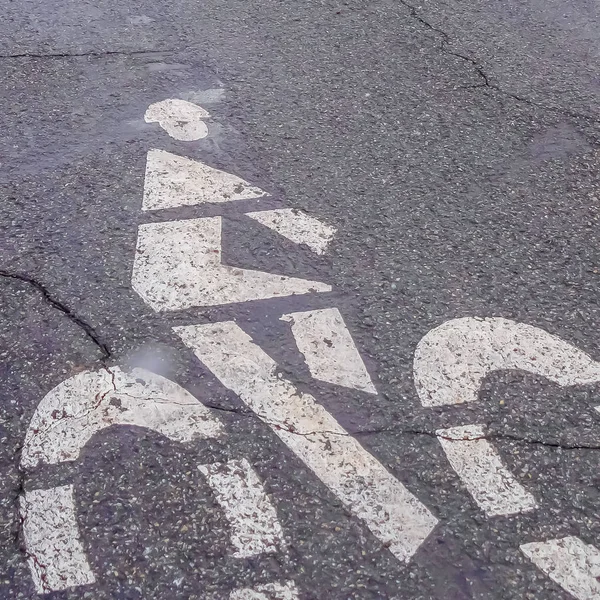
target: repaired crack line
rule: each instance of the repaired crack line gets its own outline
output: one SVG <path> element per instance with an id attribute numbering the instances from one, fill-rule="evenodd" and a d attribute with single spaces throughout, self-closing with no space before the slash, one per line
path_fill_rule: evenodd
<path id="1" fill-rule="evenodd" d="M 476 59 L 461 53 L 448 49 L 452 42 L 450 35 L 445 31 L 435 26 L 421 16 L 417 7 L 404 0 L 398 0 L 402 5 L 409 10 L 410 16 L 422 25 L 427 29 L 441 36 L 441 40 L 439 48 L 442 53 L 455 57 L 470 64 L 475 70 L 482 83 L 476 85 L 466 86 L 460 86 L 464 89 L 477 89 L 486 88 L 517 101 L 542 110 L 558 113 L 572 118 L 583 119 L 596 124 L 600 123 L 600 119 L 591 115 L 574 111 L 564 108 L 544 105 L 504 89 L 497 84 L 491 82 L 490 79 L 481 63 Z"/>
<path id="2" fill-rule="evenodd" d="M 111 358 L 112 354 L 110 349 L 107 344 L 102 341 L 93 327 L 78 316 L 67 306 L 59 300 L 54 297 L 44 285 L 32 277 L 27 275 L 9 272 L 4 270 L 0 270 L 0 277 L 16 280 L 26 283 L 31 286 L 40 293 L 47 304 L 53 308 L 63 313 L 71 322 L 84 331 L 85 335 L 91 340 L 102 353 L 102 359 L 105 361 Z"/>

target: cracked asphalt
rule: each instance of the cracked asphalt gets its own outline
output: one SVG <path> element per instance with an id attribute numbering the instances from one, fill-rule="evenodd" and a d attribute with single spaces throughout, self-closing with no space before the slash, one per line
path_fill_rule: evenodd
<path id="1" fill-rule="evenodd" d="M 401 0 L 193 1 L 102 0 L 75 5 L 67 0 L 11 0 L 4 3 L 0 26 L 1 122 L 0 237 L 0 598 L 35 599 L 17 506 L 26 489 L 75 484 L 79 528 L 96 583 L 46 595 L 54 599 L 224 599 L 236 588 L 293 578 L 303 599 L 496 600 L 508 599 L 573 600 L 572 596 L 535 567 L 518 549 L 526 542 L 572 535 L 600 547 L 599 385 L 562 388 L 539 376 L 515 371 L 495 372 L 485 380 L 478 402 L 446 407 L 421 407 L 413 382 L 412 363 L 417 342 L 431 329 L 458 316 L 502 317 L 540 327 L 600 360 L 599 321 L 600 233 L 600 6 L 591 0 L 513 2 L 429 0 L 418 5 Z M 440 520 L 409 563 L 399 563 L 286 446 L 205 369 L 170 328 L 235 318 L 276 359 L 283 374 L 312 395 Z M 116 365 L 142 367 L 177 382 L 218 413 L 228 436 L 182 445 L 137 427 L 111 427 L 92 437 L 76 462 L 24 471 L 18 466 L 26 431 L 37 405 L 52 388 L 78 372 Z M 165 314 L 154 313 L 131 289 L 131 272 L 139 223 L 223 213 L 223 255 L 228 264 L 332 282 L 334 292 L 318 297 L 297 297 Z M 247 200 L 234 207 L 172 209 L 158 214 L 141 214 L 145 154 L 154 147 L 201 160 L 245 178 L 291 207 L 300 208 L 338 229 L 328 254 L 319 258 L 238 215 L 259 205 Z M 232 557 L 226 519 L 196 465 L 245 458 L 253 465 L 274 501 L 289 546 L 285 552 L 246 559 Z M 467 423 L 483 423 L 509 469 L 537 498 L 538 509 L 522 515 L 485 517 L 450 466 L 434 431 Z M 280 314 L 329 306 L 339 307 L 379 391 L 376 396 L 313 381 Z M 210 111 L 209 138 L 180 143 L 142 118 L 149 103 L 182 97 Z"/>

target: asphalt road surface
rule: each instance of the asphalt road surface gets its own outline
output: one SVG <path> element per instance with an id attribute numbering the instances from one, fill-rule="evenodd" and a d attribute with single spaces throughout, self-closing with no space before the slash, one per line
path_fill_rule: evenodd
<path id="1" fill-rule="evenodd" d="M 121 1 L 3 0 L 0 32 L 0 599 L 410 600 L 590 600 L 600 597 L 600 311 L 600 5 L 592 0 L 455 1 L 325 0 Z"/>

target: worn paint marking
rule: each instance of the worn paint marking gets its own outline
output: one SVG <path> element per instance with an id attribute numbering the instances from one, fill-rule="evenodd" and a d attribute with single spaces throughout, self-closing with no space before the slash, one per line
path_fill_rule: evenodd
<path id="1" fill-rule="evenodd" d="M 232 528 L 231 543 L 236 549 L 233 556 L 240 558 L 247 558 L 261 554 L 279 552 L 284 546 L 284 535 L 275 510 L 258 476 L 247 460 L 230 460 L 226 463 L 216 463 L 199 466 L 200 472 L 205 476 L 228 520 Z"/>
<path id="2" fill-rule="evenodd" d="M 27 552 L 27 561 L 36 591 L 40 594 L 67 589 L 71 587 L 95 583 L 95 576 L 91 570 L 80 539 L 75 513 L 73 486 L 68 485 L 54 488 L 28 491 L 21 496 L 19 505 L 24 541 Z"/>
<path id="3" fill-rule="evenodd" d="M 211 410 L 174 382 L 142 369 L 135 369 L 128 373 L 115 366 L 103 370 L 82 372 L 59 384 L 44 397 L 35 412 L 27 432 L 21 458 L 21 467 L 30 468 L 40 464 L 54 464 L 77 459 L 81 450 L 94 434 L 113 425 L 136 425 L 154 430 L 174 441 L 187 442 L 196 439 L 216 437 L 222 433 L 222 424 Z"/>
<path id="4" fill-rule="evenodd" d="M 477 400 L 479 389 L 484 378 L 494 370 L 517 369 L 544 376 L 558 385 L 565 386 L 588 384 L 600 381 L 600 364 L 573 346 L 539 328 L 501 318 L 489 318 L 481 319 L 468 317 L 449 321 L 427 333 L 419 343 L 415 352 L 414 365 L 415 384 L 423 406 L 435 406 L 464 403 Z"/>
<path id="5" fill-rule="evenodd" d="M 338 385 L 363 391 L 372 394 L 377 393 L 356 346 L 337 307 L 325 309 L 284 314 L 280 319 L 290 322 L 293 334 L 300 352 L 304 355 L 305 360 L 311 374 L 315 379 Z"/>
<path id="6" fill-rule="evenodd" d="M 265 191 L 236 176 L 209 166 L 201 162 L 156 149 L 148 151 L 146 167 L 142 210 L 146 211 L 209 203 L 220 203 L 261 197 L 266 195 Z"/>
<path id="7" fill-rule="evenodd" d="M 297 600 L 299 597 L 297 587 L 293 581 L 282 583 L 271 583 L 257 586 L 253 588 L 246 588 L 235 590 L 229 595 L 229 600 Z"/>
<path id="8" fill-rule="evenodd" d="M 232 267 L 221 264 L 221 217 L 205 218 L 140 225 L 132 281 L 134 290 L 156 311 L 180 310 L 193 307 L 218 305 L 299 294 L 331 291 L 331 286 L 324 283 L 253 270 Z"/>
<path id="9" fill-rule="evenodd" d="M 168 99 L 151 104 L 146 111 L 144 118 L 147 123 L 158 122 L 159 126 L 163 129 L 173 138 L 182 141 L 192 141 L 204 138 L 208 135 L 208 128 L 203 120 L 210 117 L 209 113 L 203 108 L 195 104 L 179 99 Z"/>
<path id="10" fill-rule="evenodd" d="M 480 508 L 489 516 L 505 515 L 530 511 L 537 507 L 535 499 L 516 479 L 504 465 L 497 450 L 485 438 L 485 425 L 469 425 L 437 430 L 436 434 L 451 465 Z"/>
<path id="11" fill-rule="evenodd" d="M 419 500 L 415 497 L 351 436 L 336 421 L 311 395 L 301 393 L 285 378 L 278 376 L 276 363 L 238 326 L 233 321 L 213 324 L 177 327 L 173 329 L 226 387 L 234 391 L 322 481 L 344 504 L 351 513 L 362 520 L 375 536 L 400 560 L 408 561 L 436 525 L 437 520 Z"/>
<path id="12" fill-rule="evenodd" d="M 522 552 L 541 570 L 549 577 L 578 600 L 598 600 L 600 596 L 600 552 L 595 546 L 587 544 L 577 537 L 566 537 L 563 538 L 525 544 L 520 546 Z"/>
<path id="13" fill-rule="evenodd" d="M 245 213 L 248 216 L 297 244 L 305 244 L 315 253 L 319 255 L 324 254 L 335 233 L 336 229 L 297 209 L 287 208 L 281 209 L 269 210 Z"/>

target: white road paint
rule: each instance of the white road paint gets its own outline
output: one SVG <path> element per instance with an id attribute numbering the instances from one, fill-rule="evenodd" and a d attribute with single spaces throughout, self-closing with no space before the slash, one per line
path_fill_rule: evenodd
<path id="1" fill-rule="evenodd" d="M 335 233 L 336 229 L 297 209 L 288 208 L 245 213 L 248 216 L 297 244 L 305 244 L 315 253 L 321 256 L 325 252 Z"/>
<path id="2" fill-rule="evenodd" d="M 177 384 L 162 377 L 141 369 L 134 369 L 130 374 L 117 367 L 106 369 L 79 373 L 58 385 L 44 397 L 35 412 L 25 438 L 21 461 L 22 468 L 30 468 L 42 464 L 54 464 L 77 459 L 81 450 L 93 435 L 112 425 L 133 425 L 154 430 L 174 441 L 187 442 L 197 439 L 216 437 L 222 433 L 222 425 L 213 412 Z"/>
<path id="3" fill-rule="evenodd" d="M 346 326 L 341 314 L 337 308 L 326 309 L 284 314 L 280 320 L 290 321 L 293 334 L 300 352 L 304 355 L 306 363 L 311 374 L 315 379 L 358 390 L 373 394 L 377 393 L 350 333 Z"/>
<path id="4" fill-rule="evenodd" d="M 435 406 L 464 403 L 477 400 L 479 389 L 484 378 L 493 371 L 513 369 L 526 371 L 543 376 L 561 386 L 583 385 L 600 381 L 600 364 L 573 346 L 539 328 L 501 318 L 489 318 L 481 319 L 468 317 L 449 321 L 427 333 L 417 346 L 414 362 L 414 377 L 417 390 L 423 406 Z"/>
<path id="5" fill-rule="evenodd" d="M 505 466 L 495 448 L 485 439 L 485 425 L 468 425 L 438 430 L 436 434 L 451 465 L 480 508 L 489 516 L 506 515 L 530 511 L 538 507 L 532 494 L 526 491 Z"/>
<path id="6" fill-rule="evenodd" d="M 156 149 L 148 151 L 146 167 L 142 210 L 146 211 L 209 203 L 219 203 L 263 197 L 267 193 L 236 176 L 209 166 L 201 162 Z"/>
<path id="7" fill-rule="evenodd" d="M 322 481 L 344 504 L 351 513 L 362 520 L 375 536 L 400 560 L 408 561 L 436 525 L 437 520 L 419 500 L 415 497 L 351 436 L 336 421 L 311 395 L 301 393 L 288 381 L 277 374 L 277 364 L 237 325 L 232 321 L 212 324 L 175 327 L 174 330 L 226 387 L 234 391 Z"/>
<path id="8" fill-rule="evenodd" d="M 193 141 L 205 138 L 208 134 L 208 128 L 203 120 L 210 117 L 209 113 L 201 107 L 195 104 L 179 99 L 167 99 L 150 105 L 145 114 L 145 122 L 150 123 L 156 122 L 172 137 L 181 141 Z"/>
<path id="9" fill-rule="evenodd" d="M 134 425 L 154 430 L 177 442 L 187 442 L 195 439 L 216 437 L 222 433 L 222 426 L 210 410 L 177 384 L 143 369 L 134 369 L 130 374 L 112 366 L 111 368 L 79 373 L 58 385 L 45 396 L 35 412 L 28 430 L 22 454 L 21 466 L 25 468 L 76 460 L 85 444 L 95 433 L 113 425 Z M 38 593 L 46 593 L 95 582 L 81 542 L 76 517 L 72 485 L 28 492 L 21 497 L 20 508 L 29 567 Z M 231 525 L 231 541 L 236 557 L 245 558 L 260 554 L 277 552 L 285 547 L 284 535 L 275 510 L 258 476 L 246 459 L 199 466 Z"/>
<path id="10" fill-rule="evenodd" d="M 260 479 L 246 459 L 198 466 L 199 469 L 206 478 L 231 525 L 231 543 L 236 549 L 233 557 L 246 558 L 265 553 L 276 553 L 285 546 L 283 533 L 276 511 L 268 496 Z"/>
<path id="11" fill-rule="evenodd" d="M 501 318 L 462 318 L 447 322 L 429 332 L 419 343 L 415 352 L 414 369 L 415 384 L 423 406 L 442 406 L 477 401 L 482 380 L 493 371 L 515 369 L 540 375 L 561 386 L 584 385 L 600 382 L 600 363 L 575 347 L 539 328 Z M 468 425 L 435 432 L 450 463 L 478 504 L 489 516 L 528 511 L 536 507 L 535 499 L 516 480 L 503 464 L 497 451 L 483 438 L 485 431 L 482 425 Z M 565 590 L 579 600 L 592 600 L 600 597 L 600 550 L 574 537 L 522 544 L 521 550 L 532 562 Z"/>
<path id="12" fill-rule="evenodd" d="M 587 544 L 577 537 L 566 537 L 559 539 L 552 539 L 547 541 L 530 543 L 521 545 L 521 551 L 541 570 L 566 591 L 578 600 L 598 600 L 600 596 L 600 552 L 596 547 Z"/>
<path id="13" fill-rule="evenodd" d="M 193 307 L 218 305 L 299 294 L 331 291 L 331 286 L 319 282 L 228 266 L 221 263 L 221 217 L 210 217 L 197 219 L 140 225 L 132 279 L 133 288 L 155 311 L 179 310 Z"/>
<path id="14" fill-rule="evenodd" d="M 20 499 L 20 514 L 24 541 L 27 552 L 27 561 L 37 594 L 63 590 L 71 587 L 95 583 L 95 577 L 91 570 L 80 539 L 76 520 L 72 485 L 68 485 L 45 490 L 41 489 L 26 492 Z"/>
<path id="15" fill-rule="evenodd" d="M 247 588 L 235 590 L 229 595 L 229 600 L 296 600 L 299 598 L 297 588 L 293 580 L 283 584 L 279 583 L 271 583 L 257 586 L 253 588 Z"/>

